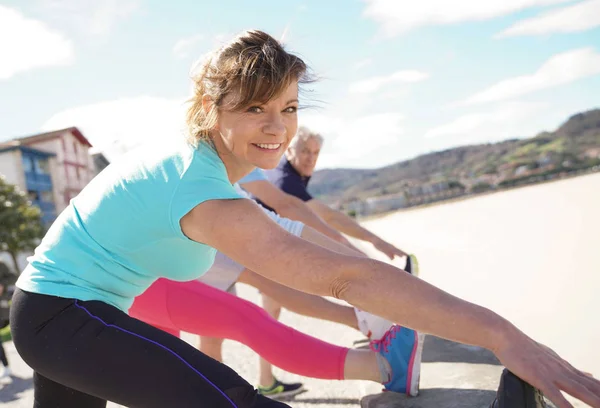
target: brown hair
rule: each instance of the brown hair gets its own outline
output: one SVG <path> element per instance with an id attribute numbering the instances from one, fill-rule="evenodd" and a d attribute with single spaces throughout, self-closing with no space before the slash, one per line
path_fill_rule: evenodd
<path id="1" fill-rule="evenodd" d="M 287 52 L 279 42 L 269 35 L 259 30 L 250 30 L 242 33 L 216 51 L 208 55 L 192 75 L 193 85 L 193 93 L 186 117 L 189 141 L 196 144 L 201 140 L 208 140 L 210 132 L 216 124 L 218 111 L 226 95 L 235 93 L 236 99 L 226 107 L 232 110 L 242 109 L 253 103 L 265 103 L 278 96 L 294 81 L 301 83 L 311 82 L 307 66 L 299 57 Z M 206 113 L 201 102 L 205 94 L 213 100 L 212 108 Z"/>

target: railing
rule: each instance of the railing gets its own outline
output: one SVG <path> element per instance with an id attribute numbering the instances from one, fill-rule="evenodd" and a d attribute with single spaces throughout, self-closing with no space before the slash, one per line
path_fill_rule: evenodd
<path id="1" fill-rule="evenodd" d="M 52 181 L 50 176 L 46 174 L 43 174 L 31 172 L 25 172 L 26 184 L 28 190 L 45 191 L 52 190 Z"/>

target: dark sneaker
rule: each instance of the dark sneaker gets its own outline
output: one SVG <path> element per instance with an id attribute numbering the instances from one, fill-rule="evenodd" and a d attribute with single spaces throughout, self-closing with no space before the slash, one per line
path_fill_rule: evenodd
<path id="1" fill-rule="evenodd" d="M 506 369 L 504 369 L 501 378 L 500 383 L 495 400 L 491 403 L 490 408 L 546 408 L 547 406 L 544 401 L 543 395 L 539 390 L 522 380 Z"/>
<path id="2" fill-rule="evenodd" d="M 275 379 L 275 382 L 269 387 L 263 387 L 259 386 L 257 387 L 258 393 L 265 396 L 273 399 L 286 398 L 296 395 L 304 391 L 304 387 L 302 383 L 294 383 L 288 384 Z"/>
<path id="3" fill-rule="evenodd" d="M 411 254 L 407 256 L 407 258 L 405 268 L 404 270 L 414 276 L 419 276 L 419 268 L 418 261 L 415 255 Z"/>

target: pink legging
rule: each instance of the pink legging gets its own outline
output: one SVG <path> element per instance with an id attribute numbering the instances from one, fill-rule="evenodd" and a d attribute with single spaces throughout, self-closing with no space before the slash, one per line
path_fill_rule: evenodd
<path id="1" fill-rule="evenodd" d="M 177 336 L 183 331 L 203 336 L 230 339 L 245 344 L 271 363 L 287 371 L 308 377 L 326 379 L 343 379 L 345 359 L 348 349 L 327 343 L 297 331 L 275 320 L 261 308 L 250 302 L 197 281 L 181 282 L 159 279 L 145 292 L 137 298 L 129 311 L 131 316 Z"/>

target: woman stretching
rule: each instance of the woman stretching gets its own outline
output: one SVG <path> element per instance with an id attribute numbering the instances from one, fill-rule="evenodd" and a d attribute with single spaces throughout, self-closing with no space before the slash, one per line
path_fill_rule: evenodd
<path id="1" fill-rule="evenodd" d="M 392 327 L 391 321 L 386 328 L 387 332 L 371 343 L 372 350 L 352 350 L 335 346 L 301 333 L 279 322 L 259 307 L 252 303 L 198 281 L 180 282 L 160 279 L 143 294 L 137 298 L 129 311 L 130 315 L 177 336 L 183 331 L 205 336 L 231 339 L 245 344 L 271 363 L 287 371 L 309 377 L 327 379 L 356 379 L 377 381 L 384 384 L 388 390 L 416 396 L 418 392 L 423 336 L 408 328 Z M 297 313 L 340 323 L 358 329 L 358 322 L 354 308 L 330 302 L 321 297 L 300 292 L 269 280 L 239 265 L 219 252 L 215 262 L 206 275 L 219 276 L 219 280 L 213 279 L 215 286 L 229 287 L 238 281 L 250 284 Z M 301 223 L 281 218 L 267 210 L 261 209 L 283 228 L 295 235 L 342 254 L 361 256 L 347 246 L 337 243 Z M 278 393 L 278 397 L 290 396 L 302 391 L 300 387 Z M 402 341 L 390 341 L 400 333 Z M 301 352 L 290 353 L 290 349 Z M 392 358 L 396 355 L 404 358 Z"/>
<path id="2" fill-rule="evenodd" d="M 600 407 L 600 383 L 570 365 L 551 350 L 528 337 L 509 322 L 489 310 L 461 300 L 386 263 L 337 253 L 299 238 L 281 228 L 250 201 L 241 198 L 232 185 L 255 167 L 274 169 L 297 129 L 298 85 L 306 80 L 306 66 L 301 59 L 285 51 L 274 38 L 258 30 L 241 34 L 207 58 L 194 80 L 195 90 L 188 113 L 189 142 L 154 147 L 112 163 L 83 189 L 54 222 L 17 281 L 10 318 L 14 343 L 23 360 L 34 370 L 35 407 L 105 407 L 107 399 L 129 407 L 287 407 L 284 403 L 264 397 L 230 368 L 208 357 L 176 337 L 126 314 L 135 299 L 160 278 L 182 281 L 194 280 L 211 267 L 217 250 L 268 279 L 310 294 L 340 298 L 356 307 L 425 333 L 490 349 L 509 370 L 546 394 L 560 408 L 573 407 L 560 392 L 565 392 L 596 408 Z M 389 343 L 403 340 L 401 330 Z"/>

